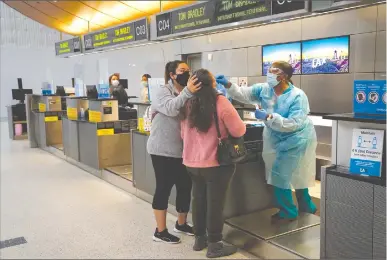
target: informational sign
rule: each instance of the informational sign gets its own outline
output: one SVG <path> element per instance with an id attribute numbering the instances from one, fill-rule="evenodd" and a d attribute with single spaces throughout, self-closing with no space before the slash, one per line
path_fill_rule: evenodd
<path id="1" fill-rule="evenodd" d="M 63 41 L 62 41 L 55 43 L 55 50 L 57 57 L 58 55 L 71 54 L 80 53 L 81 51 L 81 42 L 80 37 L 76 37 L 71 39 Z"/>
<path id="2" fill-rule="evenodd" d="M 134 22 L 127 23 L 114 27 L 103 30 L 97 32 L 84 35 L 84 43 L 85 51 L 89 51 L 94 49 L 98 49 L 132 42 L 141 40 L 148 39 L 148 29 L 147 20 L 145 17 L 144 19 Z"/>
<path id="3" fill-rule="evenodd" d="M 57 122 L 58 120 L 58 116 L 46 116 L 45 118 L 45 122 Z"/>
<path id="4" fill-rule="evenodd" d="M 40 103 L 39 102 L 38 107 L 39 112 L 46 112 L 46 104 L 44 103 Z"/>
<path id="5" fill-rule="evenodd" d="M 98 98 L 102 98 L 100 99 L 106 98 L 110 98 L 109 87 L 109 85 L 107 84 L 99 84 L 98 87 Z"/>
<path id="6" fill-rule="evenodd" d="M 198 29 L 199 29 L 211 26 L 213 17 L 214 11 L 215 6 L 213 1 L 203 3 L 180 9 L 172 12 L 171 15 L 171 21 L 173 26 L 172 31 L 176 33 Z"/>
<path id="7" fill-rule="evenodd" d="M 213 1 L 215 4 L 215 14 L 214 21 L 213 25 L 217 25 L 230 23 L 242 21 L 271 15 L 271 0 L 256 0 L 248 1 L 232 0 L 227 1 Z"/>
<path id="8" fill-rule="evenodd" d="M 273 0 L 272 3 L 272 13 L 273 15 L 283 13 L 301 10 L 305 9 L 306 0 Z"/>
<path id="9" fill-rule="evenodd" d="M 247 1 L 237 0 L 210 0 L 212 1 L 203 2 L 180 9 L 162 14 L 156 15 L 156 27 L 157 37 L 165 36 L 173 34 L 201 29 L 224 24 L 238 22 L 262 17 L 271 15 L 271 0 L 251 0 Z"/>
<path id="10" fill-rule="evenodd" d="M 102 121 L 102 116 L 100 111 L 97 111 L 89 110 L 89 122 L 97 123 Z"/>
<path id="11" fill-rule="evenodd" d="M 364 129 L 354 129 L 353 131 L 351 156 L 350 163 L 350 173 L 353 174 L 362 174 L 360 175 L 381 177 L 381 168 L 383 152 L 384 138 L 384 130 Z"/>
<path id="12" fill-rule="evenodd" d="M 247 87 L 248 85 L 248 78 L 246 77 L 239 77 L 238 80 L 238 86 L 241 87 Z"/>
<path id="13" fill-rule="evenodd" d="M 70 120 L 76 120 L 78 119 L 78 115 L 77 108 L 67 107 L 67 118 Z"/>
<path id="14" fill-rule="evenodd" d="M 359 114 L 386 114 L 386 107 L 387 97 L 386 90 L 387 92 L 386 85 L 386 80 L 355 80 L 354 83 L 354 89 L 353 112 Z"/>
<path id="15" fill-rule="evenodd" d="M 171 12 L 168 12 L 168 13 L 161 14 L 156 16 L 156 29 L 157 35 L 158 37 L 172 34 L 171 14 Z"/>
<path id="16" fill-rule="evenodd" d="M 109 128 L 111 129 L 98 129 L 97 132 L 97 136 L 101 136 L 114 135 L 114 128 Z"/>

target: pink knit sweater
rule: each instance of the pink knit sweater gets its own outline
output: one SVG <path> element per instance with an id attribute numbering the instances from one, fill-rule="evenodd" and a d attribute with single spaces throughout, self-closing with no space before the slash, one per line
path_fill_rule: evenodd
<path id="1" fill-rule="evenodd" d="M 219 164 L 216 158 L 218 141 L 216 128 L 214 120 L 207 133 L 200 132 L 195 128 L 190 128 L 188 119 L 181 122 L 181 134 L 183 141 L 183 164 L 189 167 L 196 168 L 207 168 L 219 166 Z M 235 109 L 226 97 L 219 95 L 217 101 L 217 111 L 219 119 L 220 130 L 222 138 L 228 137 L 228 132 L 231 136 L 240 137 L 244 135 L 246 131 L 246 127 Z"/>

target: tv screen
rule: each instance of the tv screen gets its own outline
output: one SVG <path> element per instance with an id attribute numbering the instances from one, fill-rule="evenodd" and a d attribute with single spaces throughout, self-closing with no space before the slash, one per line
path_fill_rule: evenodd
<path id="1" fill-rule="evenodd" d="M 328 38 L 322 39 L 310 40 L 302 42 L 302 74 L 321 74 L 344 73 L 349 73 L 349 36 L 341 36 L 339 37 Z"/>
<path id="2" fill-rule="evenodd" d="M 288 43 L 271 45 L 267 45 L 262 47 L 262 55 L 263 59 L 262 68 L 262 74 L 266 76 L 268 70 L 274 61 L 285 61 L 292 65 L 293 69 L 293 74 L 301 74 L 301 42 L 295 42 L 293 43 Z"/>

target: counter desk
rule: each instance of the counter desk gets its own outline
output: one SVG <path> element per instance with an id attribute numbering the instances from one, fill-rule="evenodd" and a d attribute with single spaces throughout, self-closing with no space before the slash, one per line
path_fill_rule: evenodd
<path id="1" fill-rule="evenodd" d="M 266 184 L 264 165 L 261 155 L 262 147 L 262 133 L 263 127 L 258 127 L 251 131 L 258 135 L 253 142 L 247 142 L 247 147 L 255 150 L 250 155 L 250 159 L 244 163 L 237 165 L 235 173 L 231 182 L 225 207 L 225 217 L 229 218 L 268 208 L 273 206 L 271 187 Z M 139 196 L 151 203 L 156 186 L 155 175 L 150 155 L 148 154 L 146 149 L 149 133 L 147 132 L 132 131 L 133 169 L 133 182 L 138 192 Z M 176 195 L 176 191 L 174 187 L 170 196 L 169 203 L 175 206 Z"/>
<path id="2" fill-rule="evenodd" d="M 382 158 L 381 177 L 371 177 L 350 173 L 350 163 L 354 129 L 367 129 L 386 130 L 386 115 L 379 116 L 373 115 L 357 115 L 349 113 L 347 114 L 329 115 L 323 117 L 333 121 L 332 130 L 332 166 L 323 167 L 322 173 L 321 192 L 321 258 L 337 258 L 386 259 L 386 156 L 386 148 L 384 144 Z"/>

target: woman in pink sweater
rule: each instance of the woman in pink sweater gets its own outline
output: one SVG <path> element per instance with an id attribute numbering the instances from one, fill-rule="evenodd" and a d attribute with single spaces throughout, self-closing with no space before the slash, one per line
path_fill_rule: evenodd
<path id="1" fill-rule="evenodd" d="M 215 108 L 219 118 L 219 125 L 222 138 L 229 136 L 240 137 L 244 135 L 246 131 L 246 127 L 235 109 L 226 97 L 218 94 L 216 90 L 216 82 L 214 77 L 208 70 L 200 69 L 194 73 L 201 84 L 201 89 L 188 101 L 181 113 L 182 120 L 181 125 L 181 134 L 183 141 L 183 163 L 187 168 L 192 179 L 193 187 L 193 196 L 192 200 L 193 210 L 193 220 L 196 239 L 193 249 L 198 252 L 203 249 L 208 245 L 207 257 L 212 258 L 230 255 L 236 252 L 235 246 L 227 246 L 222 243 L 222 231 L 224 223 L 223 215 L 223 211 L 227 189 L 230 181 L 235 170 L 235 165 L 224 166 L 220 166 L 216 158 L 218 141 L 214 118 Z"/>

